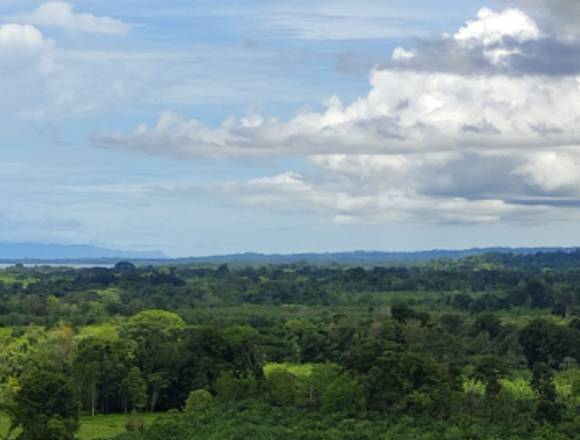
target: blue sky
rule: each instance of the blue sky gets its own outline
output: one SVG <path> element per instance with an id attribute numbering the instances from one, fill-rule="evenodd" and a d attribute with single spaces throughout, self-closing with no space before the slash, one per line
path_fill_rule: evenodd
<path id="1" fill-rule="evenodd" d="M 45 2 L 28 0 L 0 0 L 0 154 L 0 241 L 31 241 L 92 244 L 129 249 L 159 249 L 176 256 L 252 251 L 269 252 L 328 251 L 361 249 L 402 250 L 502 245 L 577 245 L 580 215 L 580 105 L 577 99 L 580 51 L 576 29 L 580 11 L 573 1 L 555 0 L 483 1 L 411 0 L 228 1 L 142 0 Z"/>

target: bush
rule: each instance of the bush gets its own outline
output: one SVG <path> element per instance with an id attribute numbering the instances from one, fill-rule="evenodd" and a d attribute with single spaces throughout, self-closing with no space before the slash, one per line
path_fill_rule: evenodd
<path id="1" fill-rule="evenodd" d="M 259 393 L 259 383 L 254 377 L 248 376 L 237 378 L 230 373 L 225 373 L 216 381 L 215 388 L 219 398 L 224 401 L 238 401 L 257 397 Z"/>
<path id="2" fill-rule="evenodd" d="M 283 369 L 277 369 L 270 372 L 267 377 L 266 381 L 268 392 L 270 402 L 274 405 L 279 406 L 285 406 L 294 404 L 297 396 L 297 380 L 295 375 Z"/>
<path id="3" fill-rule="evenodd" d="M 142 416 L 136 413 L 132 413 L 128 419 L 125 425 L 125 429 L 129 432 L 142 432 L 145 428 L 145 422 Z"/>
<path id="4" fill-rule="evenodd" d="M 191 391 L 186 401 L 185 408 L 185 412 L 197 411 L 201 411 L 205 410 L 209 408 L 213 405 L 214 401 L 213 397 L 208 391 L 203 389 Z"/>

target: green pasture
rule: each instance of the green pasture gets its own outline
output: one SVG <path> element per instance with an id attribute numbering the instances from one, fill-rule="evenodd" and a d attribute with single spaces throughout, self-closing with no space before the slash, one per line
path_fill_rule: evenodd
<path id="1" fill-rule="evenodd" d="M 303 377 L 307 377 L 310 375 L 315 364 L 301 364 L 279 363 L 269 363 L 264 366 L 264 372 L 267 377 L 272 371 L 280 370 L 284 370 L 289 372 L 299 378 Z"/>
<path id="2" fill-rule="evenodd" d="M 25 287 L 29 284 L 35 281 L 36 279 L 31 277 L 20 275 L 8 272 L 4 270 L 0 270 L 0 282 L 5 284 L 9 284 L 20 283 Z"/>
<path id="3" fill-rule="evenodd" d="M 81 416 L 81 427 L 78 436 L 78 440 L 85 440 L 108 439 L 113 437 L 125 431 L 125 426 L 129 417 L 128 415 L 100 415 L 95 417 L 87 416 Z M 8 428 L 9 420 L 5 415 L 0 414 L 0 437 L 3 438 Z M 141 414 L 146 424 L 150 423 L 160 415 L 158 414 Z M 10 438 L 16 438 L 15 434 Z"/>

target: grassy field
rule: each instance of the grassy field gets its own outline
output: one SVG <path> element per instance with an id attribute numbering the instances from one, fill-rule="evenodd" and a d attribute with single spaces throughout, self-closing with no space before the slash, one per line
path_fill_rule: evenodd
<path id="1" fill-rule="evenodd" d="M 208 323 L 237 323 L 258 322 L 271 319 L 316 319 L 322 316 L 341 315 L 346 315 L 355 317 L 363 315 L 374 315 L 383 316 L 389 314 L 389 307 L 395 304 L 402 303 L 409 304 L 419 311 L 438 312 L 457 311 L 446 305 L 447 298 L 459 292 L 437 292 L 423 291 L 421 292 L 368 292 L 346 293 L 332 295 L 336 305 L 282 305 L 260 304 L 244 304 L 232 306 L 218 305 L 211 307 L 181 311 L 180 316 L 187 322 L 191 324 Z M 483 294 L 477 293 L 471 293 L 472 297 L 476 298 Z"/>
<path id="2" fill-rule="evenodd" d="M 510 372 L 510 378 L 505 378 L 500 380 L 502 387 L 517 400 L 531 400 L 535 397 L 535 393 L 530 383 L 531 375 L 528 370 L 515 370 Z M 574 400 L 575 404 L 580 404 L 580 396 L 577 391 L 580 384 L 580 369 L 574 368 L 564 372 L 559 372 L 555 374 L 554 380 L 557 392 L 562 399 Z M 274 371 L 279 369 L 287 371 L 300 378 L 308 377 L 316 364 L 311 363 L 303 364 L 279 363 L 267 363 L 264 367 L 264 371 L 267 376 Z M 485 387 L 482 383 L 466 377 L 464 380 L 464 390 L 473 392 L 480 395 L 484 394 Z"/>
<path id="3" fill-rule="evenodd" d="M 13 275 L 1 272 L 0 273 L 0 282 L 7 284 L 21 283 L 24 286 L 28 285 L 32 280 L 30 279 L 19 279 Z"/>
<path id="4" fill-rule="evenodd" d="M 264 366 L 264 372 L 267 377 L 272 371 L 280 370 L 279 369 L 287 371 L 293 374 L 298 377 L 306 377 L 310 375 L 315 364 L 300 364 L 278 363 L 269 363 Z"/>
<path id="5" fill-rule="evenodd" d="M 0 282 L 6 284 L 21 283 L 24 287 L 31 283 L 35 281 L 36 279 L 30 276 L 20 274 L 12 272 L 8 270 L 0 270 Z"/>
<path id="6" fill-rule="evenodd" d="M 94 417 L 86 416 L 81 417 L 81 427 L 78 436 L 79 440 L 90 440 L 111 438 L 125 431 L 125 425 L 128 419 L 127 415 L 107 415 Z M 0 414 L 0 436 L 4 436 L 8 428 L 9 421 L 4 415 Z M 142 416 L 147 424 L 151 423 L 160 414 L 143 414 Z"/>

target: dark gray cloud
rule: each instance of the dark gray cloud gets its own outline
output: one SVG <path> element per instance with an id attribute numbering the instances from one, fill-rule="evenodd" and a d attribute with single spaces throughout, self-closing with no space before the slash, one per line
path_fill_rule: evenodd
<path id="1" fill-rule="evenodd" d="M 563 197 L 559 198 L 554 197 L 550 197 L 536 198 L 530 197 L 528 198 L 506 198 L 506 202 L 513 205 L 528 206 L 532 207 L 545 206 L 553 207 L 558 208 L 565 208 L 576 209 L 580 208 L 580 198 L 567 198 Z"/>
<path id="2" fill-rule="evenodd" d="M 502 198 L 505 194 L 523 194 L 527 192 L 526 186 L 519 177 L 513 174 L 513 170 L 520 164 L 520 158 L 505 156 L 486 156 L 475 153 L 467 153 L 438 166 L 431 166 L 422 173 L 429 174 L 429 178 L 421 181 L 419 188 L 420 193 L 427 196 L 446 197 L 460 197 L 468 199 Z"/>
<path id="3" fill-rule="evenodd" d="M 508 50 L 518 51 L 513 54 L 506 57 L 506 61 L 507 69 L 516 74 L 521 73 L 543 74 L 550 75 L 574 75 L 580 72 L 580 41 L 563 41 L 548 37 L 535 41 L 525 42 L 521 44 L 515 44 L 507 45 Z"/>
<path id="4" fill-rule="evenodd" d="M 535 40 L 521 42 L 509 37 L 504 37 L 500 42 L 485 46 L 466 46 L 451 38 L 432 41 L 424 40 L 415 40 L 413 47 L 415 53 L 414 57 L 403 62 L 393 60 L 382 68 L 389 69 L 399 69 L 416 71 L 456 73 L 462 75 L 502 74 L 513 75 L 525 75 L 534 74 L 556 76 L 574 75 L 580 73 L 580 41 L 558 39 L 546 36 Z M 493 59 L 494 52 L 502 54 L 500 59 Z"/>
<path id="5" fill-rule="evenodd" d="M 545 162 L 541 156 L 536 158 L 532 155 L 522 154 L 482 154 L 475 152 L 468 152 L 443 163 L 439 162 L 429 163 L 421 168 L 418 176 L 414 176 L 413 181 L 418 182 L 417 189 L 419 194 L 431 197 L 460 198 L 471 200 L 494 199 L 503 200 L 511 204 L 531 206 L 550 205 L 561 207 L 573 206 L 578 200 L 577 178 L 574 176 L 564 182 L 559 182 L 550 168 L 559 167 L 558 163 L 569 163 L 574 161 L 574 157 L 565 155 L 559 158 L 557 162 L 541 165 Z M 530 174 L 522 171 L 530 167 L 530 162 L 536 164 L 535 174 L 544 172 L 550 180 L 555 180 L 555 184 L 548 182 L 545 177 L 538 182 Z M 538 170 L 537 165 L 543 168 Z"/>
<path id="6" fill-rule="evenodd" d="M 481 75 L 502 74 L 514 76 L 523 75 L 569 76 L 580 73 L 580 38 L 574 38 L 558 29 L 553 31 L 542 21 L 535 20 L 523 10 L 510 8 L 498 12 L 483 7 L 475 20 L 469 20 L 454 35 L 446 35 L 438 39 L 416 39 L 411 48 L 398 48 L 393 54 L 392 60 L 383 68 L 433 72 L 447 72 L 462 75 Z"/>

